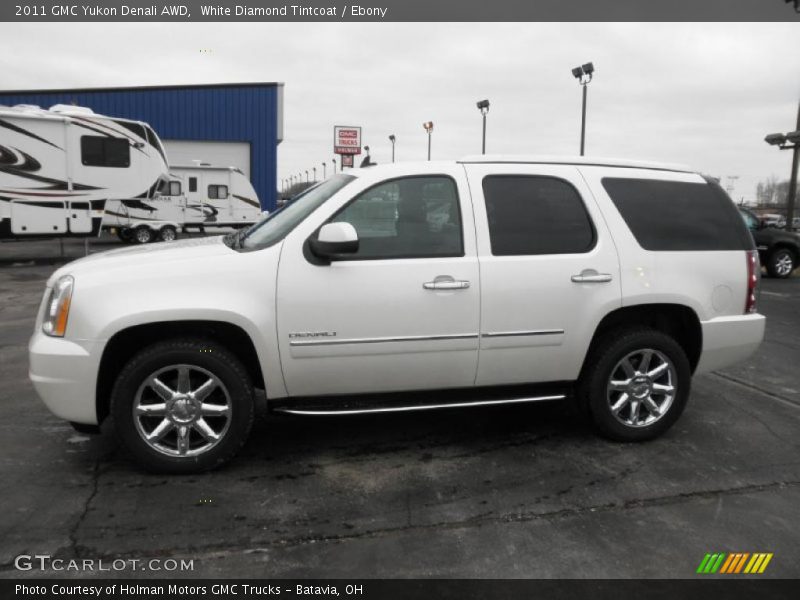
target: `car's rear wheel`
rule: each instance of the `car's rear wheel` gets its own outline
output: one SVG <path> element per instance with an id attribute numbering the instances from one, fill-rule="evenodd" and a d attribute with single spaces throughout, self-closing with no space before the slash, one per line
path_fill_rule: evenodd
<path id="1" fill-rule="evenodd" d="M 160 472 L 193 473 L 212 469 L 225 463 L 235 455 L 247 439 L 254 417 L 253 389 L 247 372 L 238 359 L 226 349 L 214 342 L 192 339 L 177 339 L 155 344 L 140 352 L 126 364 L 116 381 L 111 397 L 111 414 L 122 441 L 142 466 L 149 470 Z"/>
<path id="2" fill-rule="evenodd" d="M 637 328 L 600 339 L 587 359 L 587 365 L 579 383 L 579 396 L 597 430 L 604 436 L 619 441 L 645 441 L 661 435 L 673 425 L 683 411 L 689 395 L 691 379 L 691 370 L 684 350 L 671 336 L 659 331 L 643 328 Z"/>
<path id="3" fill-rule="evenodd" d="M 778 278 L 788 278 L 797 266 L 797 262 L 794 254 L 788 249 L 782 248 L 774 251 L 770 256 L 767 262 L 767 269 L 770 276 Z"/>

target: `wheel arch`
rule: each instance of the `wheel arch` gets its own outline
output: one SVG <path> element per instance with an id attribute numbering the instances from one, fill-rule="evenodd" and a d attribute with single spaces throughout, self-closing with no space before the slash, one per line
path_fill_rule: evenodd
<path id="1" fill-rule="evenodd" d="M 115 333 L 106 344 L 99 364 L 95 397 L 97 419 L 99 424 L 109 415 L 109 404 L 111 392 L 118 375 L 126 363 L 138 352 L 145 347 L 157 342 L 176 337 L 190 337 L 214 341 L 224 346 L 241 361 L 248 373 L 255 387 L 265 388 L 265 381 L 255 344 L 248 333 L 239 326 L 225 321 L 203 320 L 154 322 L 130 326 Z"/>
<path id="2" fill-rule="evenodd" d="M 613 331 L 634 326 L 649 327 L 667 334 L 674 338 L 683 349 L 689 362 L 693 374 L 700 360 L 703 344 L 701 324 L 696 312 L 690 307 L 680 304 L 659 303 L 657 304 L 643 304 L 621 307 L 605 315 L 596 328 L 584 358 L 581 373 L 586 369 L 588 359 L 600 340 Z"/>

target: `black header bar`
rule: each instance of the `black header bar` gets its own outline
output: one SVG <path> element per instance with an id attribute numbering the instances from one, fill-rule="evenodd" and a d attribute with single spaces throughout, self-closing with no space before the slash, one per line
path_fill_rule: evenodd
<path id="1" fill-rule="evenodd" d="M 189 22 L 523 22 L 644 22 L 673 21 L 708 22 L 800 22 L 800 0 L 423 0 L 360 0 L 355 5 L 349 0 L 290 0 L 286 2 L 263 0 L 218 1 L 202 0 L 96 0 L 92 1 L 48 0 L 13 0 L 0 3 L 0 22 L 156 22 L 160 21 Z"/>

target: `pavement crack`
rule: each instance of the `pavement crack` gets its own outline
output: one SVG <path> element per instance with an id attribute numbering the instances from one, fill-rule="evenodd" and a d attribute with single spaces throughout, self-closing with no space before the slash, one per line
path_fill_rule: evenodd
<path id="1" fill-rule="evenodd" d="M 96 558 L 133 558 L 152 555 L 156 553 L 160 556 L 173 556 L 190 555 L 195 559 L 213 558 L 228 554 L 239 553 L 265 552 L 269 548 L 289 548 L 321 543 L 337 543 L 377 538 L 409 532 L 430 532 L 462 529 L 487 525 L 566 519 L 585 515 L 623 511 L 685 503 L 697 499 L 720 499 L 730 496 L 764 492 L 800 486 L 800 479 L 711 490 L 703 490 L 649 498 L 638 498 L 596 505 L 568 508 L 543 512 L 527 511 L 513 513 L 497 514 L 493 511 L 479 513 L 463 519 L 423 524 L 409 524 L 343 533 L 322 534 L 267 540 L 247 540 L 253 548 L 230 544 L 210 544 L 206 546 L 196 546 L 150 549 L 144 554 L 137 550 L 121 553 L 112 553 L 105 556 L 95 555 Z"/>
<path id="2" fill-rule="evenodd" d="M 92 470 L 92 484 L 90 493 L 86 499 L 82 510 L 69 532 L 70 548 L 71 555 L 77 558 L 82 558 L 84 547 L 79 544 L 78 533 L 86 518 L 99 489 L 100 467 L 100 458 L 95 460 Z"/>
<path id="3" fill-rule="evenodd" d="M 767 391 L 743 380 L 721 372 L 716 371 L 708 374 L 708 375 L 721 378 L 731 383 L 741 386 L 765 396 L 775 399 L 788 404 L 795 408 L 800 407 L 800 401 L 772 392 Z"/>

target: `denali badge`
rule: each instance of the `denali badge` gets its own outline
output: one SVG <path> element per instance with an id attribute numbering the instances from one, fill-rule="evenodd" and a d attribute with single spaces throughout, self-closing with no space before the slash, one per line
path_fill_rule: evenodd
<path id="1" fill-rule="evenodd" d="M 301 332 L 289 333 L 289 339 L 298 338 L 309 338 L 330 337 L 334 337 L 338 334 L 335 332 L 329 332 L 324 331 L 320 332 Z"/>

